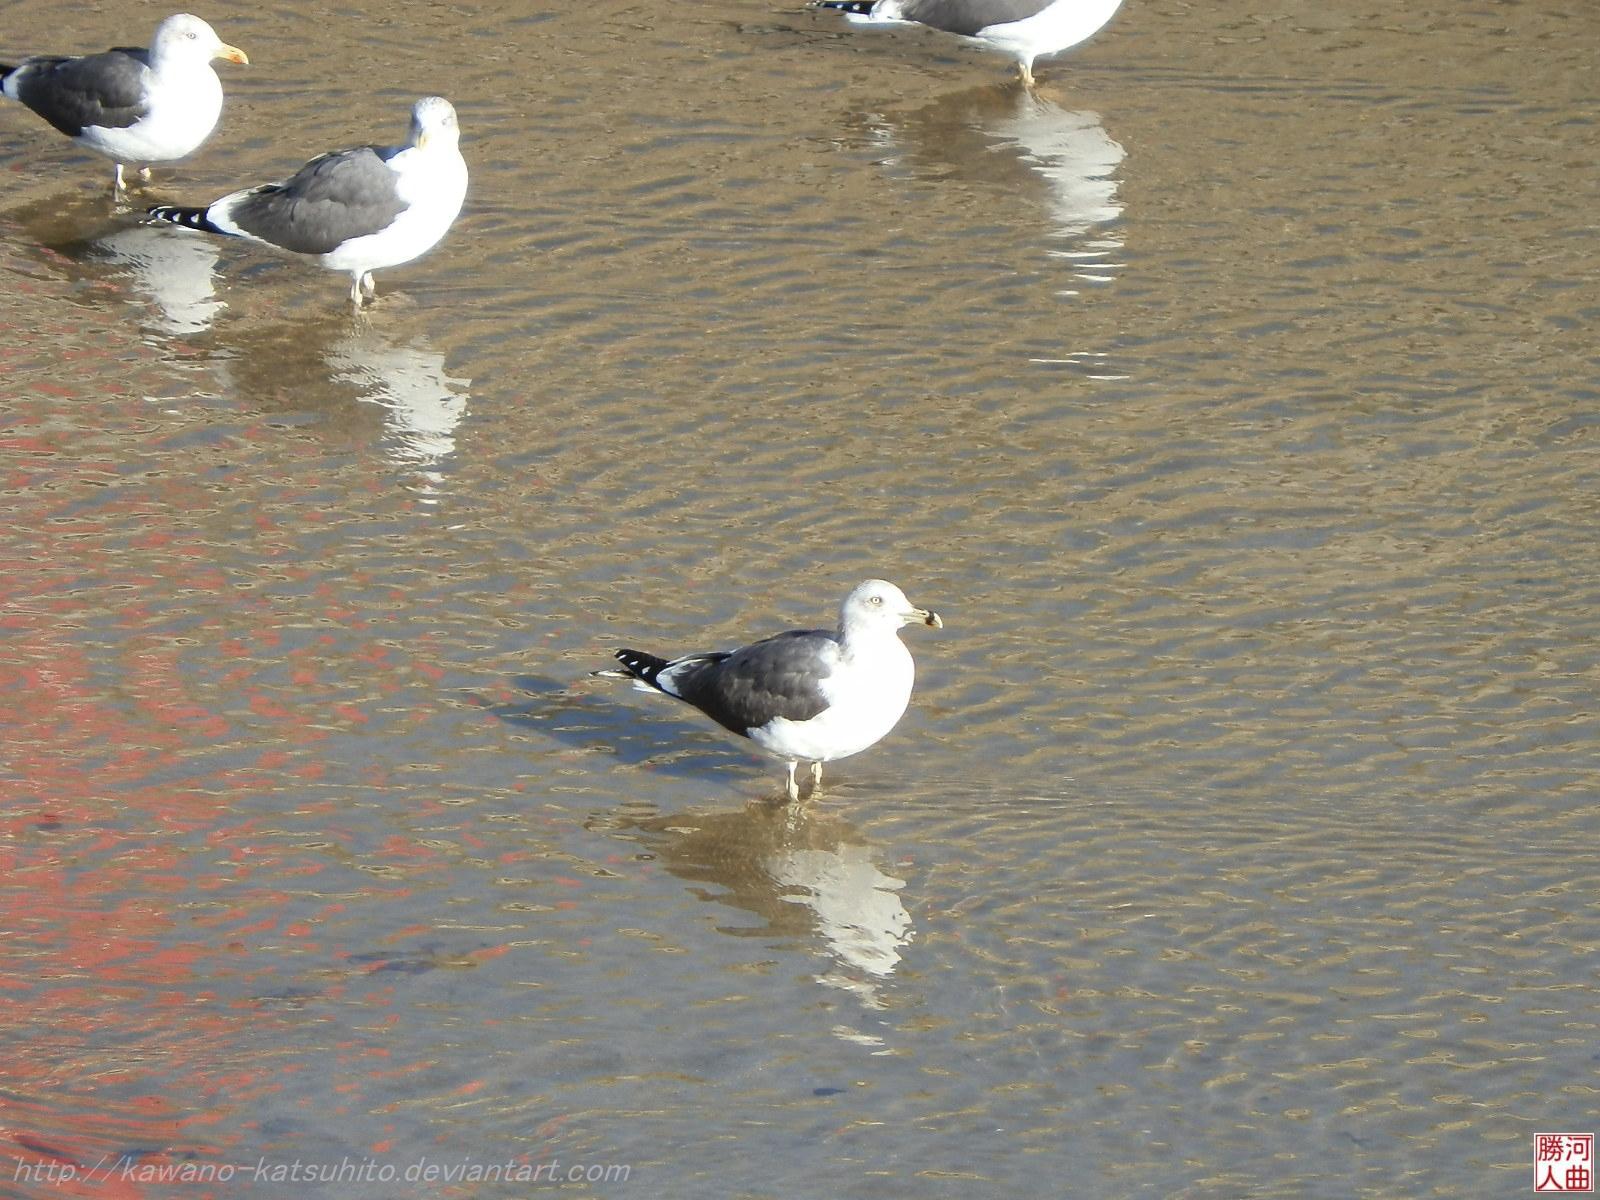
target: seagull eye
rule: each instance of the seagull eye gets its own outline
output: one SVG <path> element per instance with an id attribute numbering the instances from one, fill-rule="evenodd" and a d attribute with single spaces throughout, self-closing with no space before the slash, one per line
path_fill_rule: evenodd
<path id="1" fill-rule="evenodd" d="M 883 599 L 881 595 L 876 595 L 876 594 L 869 597 L 869 602 L 874 605 L 881 605 L 883 603 Z"/>

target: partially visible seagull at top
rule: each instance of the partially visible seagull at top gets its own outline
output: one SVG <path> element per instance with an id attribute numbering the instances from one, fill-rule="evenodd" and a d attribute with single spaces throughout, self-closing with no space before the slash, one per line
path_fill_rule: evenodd
<path id="1" fill-rule="evenodd" d="M 1035 85 L 1032 68 L 1035 58 L 1056 54 L 1082 42 L 1105 26 L 1119 7 L 1122 0 L 813 0 L 813 7 L 843 11 L 852 22 L 876 25 L 918 24 L 966 38 L 977 45 L 1011 55 L 1017 62 L 1022 83 L 1031 90 Z"/>
<path id="2" fill-rule="evenodd" d="M 205 232 L 238 237 L 312 258 L 324 267 L 351 275 L 350 300 L 358 307 L 376 295 L 373 271 L 410 262 L 442 240 L 462 209 L 469 175 L 460 151 L 457 113 L 448 100 L 435 96 L 418 100 L 413 107 L 408 140 L 397 147 L 369 145 L 327 153 L 309 161 L 288 179 L 231 193 L 204 207 L 159 205 L 148 209 L 149 217 Z"/>
<path id="3" fill-rule="evenodd" d="M 148 48 L 118 48 L 84 57 L 32 56 L 15 65 L 0 64 L 0 92 L 30 108 L 59 131 L 115 162 L 114 195 L 125 189 L 124 164 L 140 164 L 148 178 L 148 165 L 176 161 L 195 151 L 214 130 L 223 104 L 222 86 L 210 63 L 217 57 L 245 65 L 249 60 L 243 51 L 220 40 L 208 22 L 188 13 L 166 17 L 157 27 Z"/>
<path id="4" fill-rule="evenodd" d="M 870 579 L 856 586 L 843 601 L 836 630 L 797 630 L 778 634 L 735 650 L 687 655 L 669 660 L 629 648 L 614 654 L 623 667 L 593 674 L 633 680 L 639 689 L 658 691 L 694 706 L 725 728 L 750 739 L 766 753 L 787 763 L 786 794 L 791 801 L 800 799 L 795 774 L 799 761 L 810 762 L 813 790 L 820 785 L 822 763 L 860 753 L 892 731 L 909 704 L 914 678 L 914 661 L 897 634 L 902 626 L 916 621 L 939 629 L 944 624 L 937 613 L 913 606 L 898 586 L 880 579 Z"/>

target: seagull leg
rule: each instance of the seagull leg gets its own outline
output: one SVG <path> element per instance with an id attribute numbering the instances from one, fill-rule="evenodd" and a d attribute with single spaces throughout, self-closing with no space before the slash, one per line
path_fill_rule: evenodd
<path id="1" fill-rule="evenodd" d="M 799 792 L 795 777 L 795 772 L 797 765 L 797 761 L 790 761 L 787 765 L 786 794 L 789 801 L 799 801 Z"/>
<path id="2" fill-rule="evenodd" d="M 1020 79 L 1024 88 L 1031 92 L 1035 90 L 1036 83 L 1031 66 L 1031 62 L 1019 60 L 1019 71 Z"/>
<path id="3" fill-rule="evenodd" d="M 151 166 L 143 166 L 137 173 L 138 177 L 141 182 L 149 182 L 153 177 L 153 172 Z"/>
<path id="4" fill-rule="evenodd" d="M 811 764 L 810 770 L 813 794 L 821 787 L 822 777 L 822 761 L 816 761 Z"/>
<path id="5" fill-rule="evenodd" d="M 124 173 L 124 165 L 120 162 L 116 162 L 115 167 L 113 190 L 113 197 L 115 198 L 121 195 L 126 189 L 126 185 Z"/>
<path id="6" fill-rule="evenodd" d="M 359 309 L 375 298 L 376 290 L 375 280 L 371 272 L 358 273 L 352 273 L 352 285 L 350 293 L 351 302 Z"/>

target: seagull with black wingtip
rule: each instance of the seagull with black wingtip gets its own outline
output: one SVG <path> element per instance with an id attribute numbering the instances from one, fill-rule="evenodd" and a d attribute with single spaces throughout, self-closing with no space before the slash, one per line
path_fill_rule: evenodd
<path id="1" fill-rule="evenodd" d="M 897 631 L 913 622 L 939 628 L 944 624 L 937 613 L 913 606 L 897 585 L 872 578 L 855 587 L 844 600 L 836 630 L 798 630 L 781 633 L 735 650 L 692 654 L 670 660 L 628 648 L 615 652 L 622 667 L 592 674 L 633 680 L 636 687 L 682 700 L 787 764 L 786 793 L 790 800 L 800 799 L 795 772 L 800 761 L 810 762 L 813 789 L 820 785 L 822 764 L 861 752 L 888 735 L 908 707 L 914 679 L 914 662 Z"/>
<path id="2" fill-rule="evenodd" d="M 149 165 L 184 159 L 204 142 L 218 123 L 223 101 L 222 85 L 210 63 L 218 58 L 242 64 L 249 63 L 244 51 L 222 42 L 208 22 L 189 14 L 175 14 L 158 24 L 148 49 L 123 47 L 83 57 L 32 56 L 15 65 L 0 64 L 0 92 L 27 107 L 80 145 L 115 161 L 114 196 L 125 189 L 124 164 L 141 164 L 147 178 Z"/>
<path id="3" fill-rule="evenodd" d="M 459 125 L 455 108 L 441 96 L 421 98 L 413 105 L 408 141 L 396 146 L 368 145 L 324 154 L 309 161 L 288 179 L 233 192 L 204 207 L 163 205 L 148 209 L 150 218 L 214 234 L 237 237 L 315 259 L 322 266 L 351 275 L 350 299 L 358 308 L 377 294 L 373 271 L 409 262 L 427 252 L 443 238 L 462 210 L 468 183 L 468 170 L 459 148 Z"/>
<path id="4" fill-rule="evenodd" d="M 1059 53 L 1087 39 L 1109 22 L 1122 0 L 813 0 L 813 7 L 842 11 L 853 22 L 872 25 L 918 24 L 964 38 L 981 47 L 1010 55 L 1016 60 L 1023 85 L 1031 90 L 1036 85 L 1032 70 L 1034 59 Z"/>

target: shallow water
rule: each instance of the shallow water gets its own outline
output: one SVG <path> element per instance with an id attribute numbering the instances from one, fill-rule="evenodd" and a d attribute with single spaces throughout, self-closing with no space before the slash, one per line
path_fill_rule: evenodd
<path id="1" fill-rule="evenodd" d="M 929 36 L 859 33 L 796 6 L 594 6 L 552 13 L 279 4 L 207 15 L 254 63 L 225 71 L 225 125 L 199 157 L 159 175 L 147 200 L 204 200 L 336 146 L 398 136 L 420 90 L 446 93 L 460 108 L 474 187 L 460 225 L 428 259 L 378 275 L 379 305 L 353 317 L 338 275 L 135 221 L 105 197 L 110 171 L 13 106 L 0 109 L 0 318 L 5 770 L 0 776 L 0 1194 L 529 1196 L 545 1185 L 605 1196 L 1473 1196 L 1529 1190 L 1534 1132 L 1597 1127 L 1596 820 L 1600 579 L 1593 66 L 1600 26 L 1560 0 L 1442 10 L 1314 12 L 1291 0 L 1231 12 L 1130 2 L 1108 29 L 1019 94 L 1002 63 Z M 669 705 L 587 676 L 619 643 L 688 651 L 829 620 L 846 589 L 879 573 L 945 616 L 945 630 L 905 630 L 921 676 L 906 720 L 797 810 L 773 804 L 782 770 Z M 10 12 L 0 55 L 142 39 L 120 13 Z"/>

